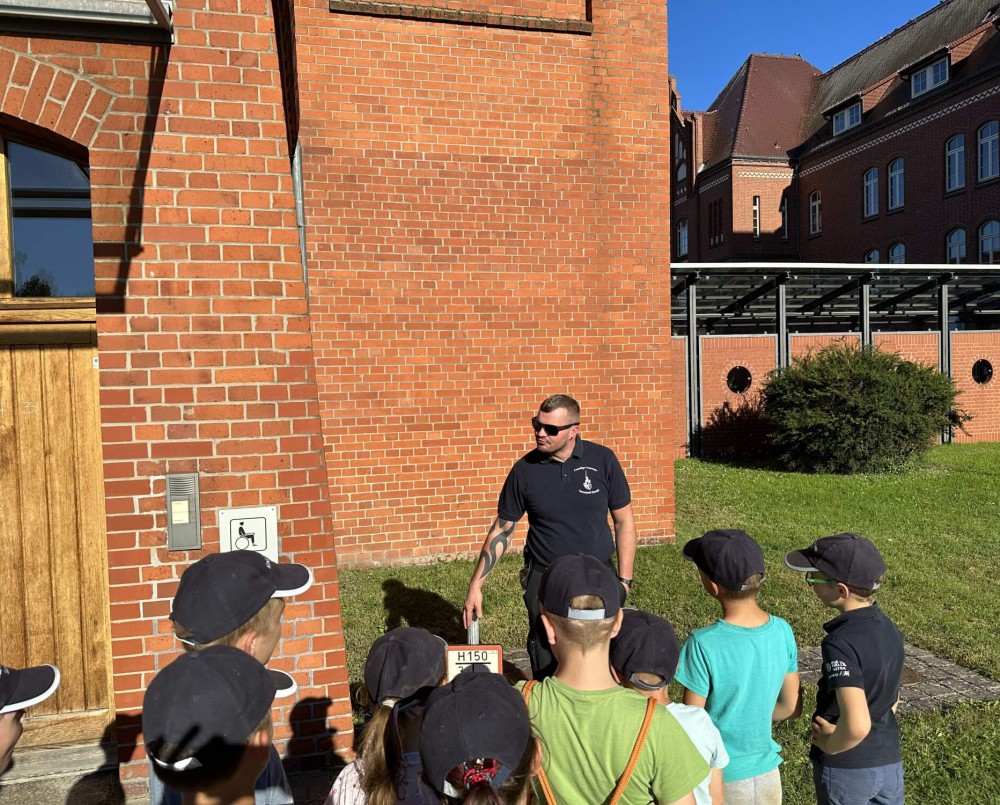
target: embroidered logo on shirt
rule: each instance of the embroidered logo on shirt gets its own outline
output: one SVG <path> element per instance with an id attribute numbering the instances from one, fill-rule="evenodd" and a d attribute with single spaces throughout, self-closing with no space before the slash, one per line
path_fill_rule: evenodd
<path id="1" fill-rule="evenodd" d="M 584 471 L 585 475 L 581 485 L 583 487 L 577 490 L 582 494 L 596 494 L 600 492 L 600 489 L 596 487 L 593 481 L 589 476 L 589 472 L 597 472 L 596 468 L 590 467 L 582 466 L 574 469 L 574 472 Z"/>
<path id="2" fill-rule="evenodd" d="M 833 660 L 824 664 L 825 675 L 829 678 L 839 678 L 850 677 L 850 673 L 845 662 L 838 660 Z"/>

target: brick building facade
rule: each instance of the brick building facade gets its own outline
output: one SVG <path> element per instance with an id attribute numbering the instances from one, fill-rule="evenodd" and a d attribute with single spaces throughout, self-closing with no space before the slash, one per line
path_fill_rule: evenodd
<path id="1" fill-rule="evenodd" d="M 682 85 L 671 79 L 673 272 L 688 277 L 705 262 L 724 275 L 726 263 L 762 263 L 760 285 L 784 271 L 787 279 L 802 270 L 781 263 L 809 264 L 811 275 L 795 283 L 783 278 L 789 301 L 786 326 L 793 356 L 799 344 L 860 335 L 856 298 L 862 285 L 873 295 L 872 342 L 908 355 L 914 338 L 925 342 L 929 337 L 916 331 L 941 328 L 933 311 L 935 289 L 905 295 L 925 280 L 947 276 L 945 264 L 984 264 L 981 275 L 952 290 L 949 300 L 950 362 L 941 365 L 965 392 L 960 401 L 975 418 L 965 439 L 987 440 L 997 431 L 998 382 L 971 378 L 977 361 L 1000 362 L 993 331 L 1000 325 L 998 283 L 989 271 L 1000 261 L 1000 21 L 995 3 L 984 0 L 945 0 L 825 73 L 798 57 L 751 54 L 706 112 L 682 110 Z M 754 392 L 767 372 L 753 372 L 756 384 L 735 397 L 724 377 L 734 367 L 760 363 L 760 347 L 748 348 L 745 337 L 766 333 L 772 356 L 777 356 L 775 309 L 762 317 L 753 288 L 730 279 L 727 292 L 716 291 L 717 312 L 703 311 L 709 341 L 701 351 L 701 421 L 707 423 Z M 929 335 L 932 346 L 917 350 L 919 360 L 945 361 L 936 335 Z M 925 266 L 925 276 L 905 279 L 888 263 Z M 675 335 L 686 335 L 683 308 L 674 303 Z M 884 264 L 881 268 L 851 272 L 844 264 Z M 822 264 L 842 264 L 821 279 Z"/>
<path id="2" fill-rule="evenodd" d="M 28 527 L 4 532 L 3 544 L 36 582 L 4 597 L 3 662 L 55 662 L 65 668 L 61 693 L 31 719 L 24 743 L 115 741 L 126 794 L 141 792 L 147 772 L 136 718 L 147 683 L 178 652 L 167 615 L 179 575 L 194 559 L 220 548 L 219 509 L 275 506 L 281 554 L 314 569 L 318 584 L 286 608 L 284 639 L 273 664 L 294 674 L 301 688 L 295 705 L 276 713 L 277 737 L 293 769 L 326 764 L 353 739 L 339 600 L 337 561 L 356 564 L 410 561 L 477 552 L 506 469 L 531 443 L 528 419 L 544 395 L 565 390 L 582 400 L 585 435 L 615 446 L 632 481 L 640 539 L 673 534 L 672 460 L 665 441 L 633 436 L 676 407 L 668 357 L 658 345 L 669 343 L 669 184 L 665 6 L 651 0 L 620 5 L 583 2 L 405 4 L 360 0 L 114 0 L 111 16 L 96 20 L 80 0 L 68 0 L 55 16 L 8 11 L 0 19 L 0 136 L 12 180 L 0 182 L 5 235 L 0 238 L 0 366 L 5 384 L 0 440 L 20 491 L 4 503 L 4 522 L 44 523 L 45 539 Z M 26 220 L 50 215 L 53 241 L 69 219 L 90 221 L 93 257 L 81 289 L 67 295 L 62 272 L 37 267 L 44 252 Z M 167 475 L 198 473 L 201 550 L 167 550 Z M 53 165 L 86 189 L 47 194 L 31 184 Z M 71 586 L 60 573 L 75 557 L 83 569 Z M 77 444 L 65 462 L 49 459 L 61 442 Z M 84 424 L 94 432 L 89 448 L 78 436 Z M 68 671 L 78 662 L 89 670 L 78 680 Z M 87 524 L 87 545 L 74 536 Z"/>

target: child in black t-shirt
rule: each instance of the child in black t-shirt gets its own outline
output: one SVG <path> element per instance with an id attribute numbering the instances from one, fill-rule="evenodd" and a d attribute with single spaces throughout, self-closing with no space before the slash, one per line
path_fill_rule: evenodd
<path id="1" fill-rule="evenodd" d="M 903 773 L 898 725 L 895 716 L 904 661 L 903 635 L 872 599 L 881 583 L 887 566 L 873 544 L 857 534 L 845 533 L 819 539 L 812 546 L 786 554 L 785 562 L 791 569 L 805 572 L 807 582 L 824 605 L 837 609 L 841 613 L 823 626 L 827 633 L 822 643 L 822 670 L 812 728 L 812 757 L 818 805 L 901 805 L 904 801 Z"/>

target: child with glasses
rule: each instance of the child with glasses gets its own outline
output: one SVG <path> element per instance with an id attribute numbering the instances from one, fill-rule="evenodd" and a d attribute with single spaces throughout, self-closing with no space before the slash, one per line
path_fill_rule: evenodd
<path id="1" fill-rule="evenodd" d="M 818 805 L 901 805 L 905 801 L 899 729 L 895 716 L 904 664 L 904 640 L 898 629 L 872 599 L 882 582 L 887 567 L 874 544 L 857 534 L 844 533 L 820 539 L 807 548 L 786 554 L 786 566 L 806 574 L 806 580 L 821 603 L 840 612 L 837 617 L 823 625 L 827 634 L 822 643 L 822 670 L 812 728 L 812 757 Z"/>

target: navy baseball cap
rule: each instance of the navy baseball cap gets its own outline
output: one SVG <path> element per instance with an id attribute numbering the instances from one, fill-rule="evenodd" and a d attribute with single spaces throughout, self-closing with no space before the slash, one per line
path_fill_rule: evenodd
<path id="1" fill-rule="evenodd" d="M 41 703 L 52 695 L 59 686 L 61 677 L 57 667 L 49 664 L 21 669 L 0 665 L 0 714 L 20 711 Z"/>
<path id="2" fill-rule="evenodd" d="M 741 530 L 729 529 L 709 531 L 699 538 L 692 539 L 685 544 L 682 550 L 683 557 L 691 561 L 715 583 L 729 590 L 738 591 L 752 588 L 744 583 L 752 576 L 765 574 L 765 563 L 762 549 L 750 536 Z"/>
<path id="3" fill-rule="evenodd" d="M 616 616 L 620 610 L 621 585 L 610 567 L 594 557 L 583 554 L 558 557 L 546 571 L 540 582 L 539 600 L 547 612 L 554 615 L 576 620 L 600 620 Z M 596 596 L 602 600 L 605 608 L 592 610 L 573 609 L 570 604 L 573 599 L 584 595 Z"/>
<path id="4" fill-rule="evenodd" d="M 532 737 L 527 709 L 522 697 L 501 675 L 493 673 L 460 673 L 447 684 L 433 690 L 428 698 L 421 725 L 420 752 L 423 769 L 435 790 L 442 794 L 456 797 L 455 784 L 449 783 L 449 775 L 460 787 L 470 774 L 479 779 L 488 779 L 492 788 L 497 789 L 518 766 Z"/>
<path id="5" fill-rule="evenodd" d="M 181 655 L 158 673 L 149 685 L 143 699 L 142 726 L 147 751 L 155 765 L 177 771 L 212 765 L 213 758 L 242 747 L 268 714 L 274 698 L 292 696 L 297 689 L 296 681 L 283 672 L 268 669 L 248 653 L 229 646 L 212 646 L 200 651 Z"/>
<path id="6" fill-rule="evenodd" d="M 208 555 L 191 565 L 183 572 L 169 618 L 193 635 L 183 641 L 193 646 L 211 643 L 233 632 L 247 622 L 263 608 L 269 599 L 292 597 L 308 590 L 313 581 L 312 571 L 304 565 L 276 563 L 256 551 L 235 551 Z"/>
<path id="7" fill-rule="evenodd" d="M 415 694 L 421 689 L 437 686 L 445 675 L 446 641 L 422 628 L 410 627 L 399 627 L 377 638 L 371 646 L 364 668 L 364 682 L 374 703 L 380 705 L 387 699 L 403 699 Z"/>
<path id="8" fill-rule="evenodd" d="M 673 677 L 679 661 L 679 643 L 672 625 L 666 620 L 648 612 L 626 609 L 619 632 L 610 642 L 610 660 L 613 668 L 633 685 L 644 690 L 656 690 L 667 685 Z M 639 673 L 659 675 L 663 680 L 658 684 L 650 684 L 634 678 Z"/>
<path id="9" fill-rule="evenodd" d="M 793 570 L 802 572 L 817 571 L 836 581 L 864 590 L 877 590 L 887 569 L 884 561 L 874 544 L 859 534 L 848 532 L 818 539 L 807 548 L 786 553 L 785 564 Z"/>

